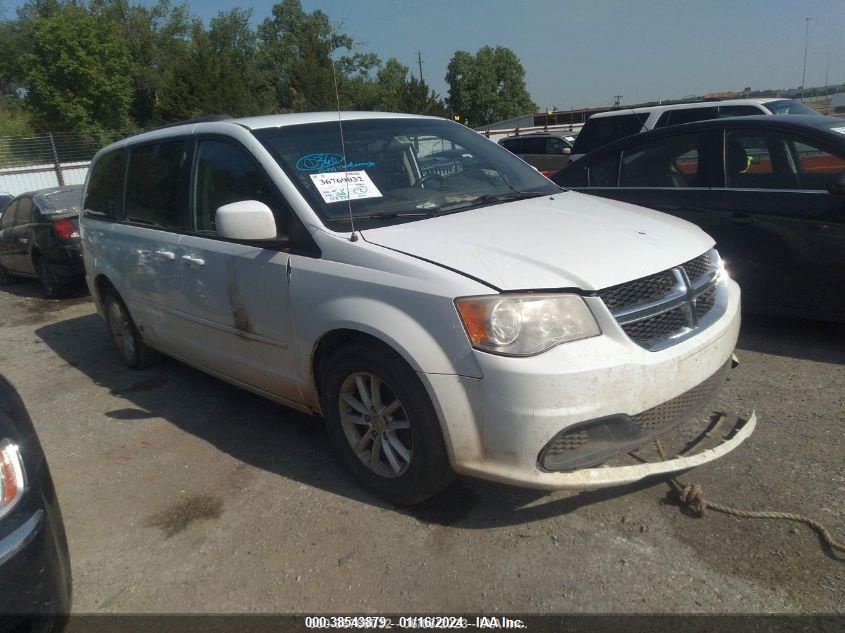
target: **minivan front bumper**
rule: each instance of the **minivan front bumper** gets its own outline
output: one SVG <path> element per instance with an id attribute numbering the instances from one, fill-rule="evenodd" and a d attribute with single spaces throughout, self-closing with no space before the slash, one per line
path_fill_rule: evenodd
<path id="1" fill-rule="evenodd" d="M 693 336 L 657 352 L 647 351 L 630 340 L 597 296 L 586 298 L 604 333 L 600 336 L 563 345 L 531 358 L 515 358 L 475 352 L 483 375 L 482 379 L 421 373 L 438 412 L 454 469 L 459 473 L 538 489 L 589 489 L 630 483 L 649 477 L 687 470 L 725 455 L 744 441 L 755 430 L 756 416 L 740 421 L 722 444 L 696 454 L 660 462 L 627 466 L 595 467 L 595 461 L 563 472 L 553 472 L 540 463 L 543 451 L 556 436 L 591 421 L 641 415 L 693 391 L 719 373 L 731 360 L 740 328 L 740 291 L 735 282 L 728 280 L 727 308 L 719 319 Z M 620 453 L 630 449 L 630 442 L 620 442 Z M 707 405 L 715 392 L 696 407 L 697 411 Z M 641 439 L 646 442 L 655 435 L 644 434 Z"/>

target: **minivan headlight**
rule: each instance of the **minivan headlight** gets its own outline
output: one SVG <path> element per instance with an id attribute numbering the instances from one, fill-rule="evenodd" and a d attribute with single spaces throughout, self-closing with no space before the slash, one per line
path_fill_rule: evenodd
<path id="1" fill-rule="evenodd" d="M 0 517 L 10 512 L 20 499 L 25 491 L 25 477 L 23 465 L 18 446 L 8 440 L 0 440 Z"/>
<path id="2" fill-rule="evenodd" d="M 574 294 L 521 294 L 517 295 L 497 295 L 457 298 L 455 303 L 462 322 L 473 346 L 477 349 L 498 354 L 513 356 L 527 356 L 539 354 L 559 344 L 600 335 L 601 331 L 594 317 L 581 297 Z"/>

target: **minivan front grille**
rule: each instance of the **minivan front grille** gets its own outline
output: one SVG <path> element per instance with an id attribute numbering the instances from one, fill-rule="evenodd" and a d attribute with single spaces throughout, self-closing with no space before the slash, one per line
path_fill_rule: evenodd
<path id="1" fill-rule="evenodd" d="M 543 447 L 538 456 L 538 463 L 545 471 L 562 471 L 598 465 L 619 454 L 640 447 L 647 441 L 664 435 L 699 413 L 711 402 L 727 379 L 731 366 L 730 360 L 705 380 L 683 393 L 651 408 L 634 415 L 624 414 L 611 415 L 582 423 L 559 432 Z"/>
<path id="2" fill-rule="evenodd" d="M 691 282 L 694 284 L 714 268 L 711 258 L 711 251 L 708 251 L 700 256 L 683 264 L 682 266 Z"/>
<path id="3" fill-rule="evenodd" d="M 727 377 L 730 367 L 730 361 L 706 380 L 684 393 L 659 405 L 631 417 L 638 430 L 644 434 L 650 434 L 656 431 L 663 431 L 674 426 L 678 422 L 689 418 L 700 410 L 710 401 L 721 388 Z"/>
<path id="4" fill-rule="evenodd" d="M 645 277 L 604 289 L 598 293 L 628 337 L 639 345 L 651 351 L 657 351 L 682 340 L 702 326 L 702 322 L 714 315 L 720 288 L 725 287 L 718 253 L 713 249 L 677 267 Z"/>
<path id="5" fill-rule="evenodd" d="M 653 317 L 637 321 L 624 325 L 623 328 L 630 338 L 639 344 L 646 346 L 651 342 L 665 339 L 682 330 L 688 325 L 688 320 L 682 306 L 659 314 Z"/>
<path id="6" fill-rule="evenodd" d="M 635 305 L 644 304 L 660 299 L 671 291 L 676 282 L 670 270 L 659 273 L 630 282 L 611 287 L 601 291 L 600 296 L 611 311 L 622 309 Z"/>

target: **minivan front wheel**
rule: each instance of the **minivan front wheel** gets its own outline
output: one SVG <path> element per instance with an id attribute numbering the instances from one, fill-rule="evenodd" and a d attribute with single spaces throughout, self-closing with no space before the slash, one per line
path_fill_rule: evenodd
<path id="1" fill-rule="evenodd" d="M 397 355 L 376 345 L 354 343 L 341 349 L 330 357 L 323 379 L 322 404 L 329 436 L 335 449 L 358 480 L 377 495 L 391 502 L 402 505 L 418 503 L 440 491 L 452 481 L 453 477 L 441 431 L 434 409 L 416 373 Z"/>
<path id="2" fill-rule="evenodd" d="M 143 341 L 123 301 L 113 292 L 109 292 L 105 297 L 104 305 L 107 324 L 115 347 L 124 363 L 129 367 L 135 369 L 142 369 L 151 365 L 158 361 L 160 356 L 156 351 L 148 347 Z"/>

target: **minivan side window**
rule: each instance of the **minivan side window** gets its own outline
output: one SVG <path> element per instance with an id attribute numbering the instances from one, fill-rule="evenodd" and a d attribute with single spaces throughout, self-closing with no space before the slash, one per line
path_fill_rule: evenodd
<path id="1" fill-rule="evenodd" d="M 115 219 L 123 201 L 124 177 L 124 160 L 125 152 L 121 149 L 104 155 L 97 160 L 92 169 L 83 206 L 84 212 L 100 219 Z"/>
<path id="2" fill-rule="evenodd" d="M 797 173 L 783 136 L 775 133 L 739 130 L 731 130 L 726 133 L 724 156 L 727 188 L 773 189 L 798 189 Z"/>
<path id="3" fill-rule="evenodd" d="M 592 118 L 588 120 L 584 127 L 577 137 L 573 154 L 586 154 L 600 147 L 622 138 L 640 133 L 648 117 L 647 113 Z"/>
<path id="4" fill-rule="evenodd" d="M 719 118 L 723 118 L 737 116 L 742 116 L 761 115 L 766 113 L 755 106 L 749 105 L 730 105 L 728 106 L 719 106 Z"/>
<path id="5" fill-rule="evenodd" d="M 824 191 L 830 179 L 845 171 L 845 158 L 841 155 L 834 154 L 819 146 L 815 140 L 789 136 L 790 141 L 798 170 L 799 187 L 804 190 Z"/>
<path id="6" fill-rule="evenodd" d="M 522 147 L 520 151 L 521 154 L 546 154 L 546 137 L 525 137 L 522 142 Z"/>
<path id="7" fill-rule="evenodd" d="M 620 152 L 616 151 L 596 158 L 591 163 L 588 170 L 589 184 L 590 187 L 618 187 L 618 175 L 619 153 Z"/>
<path id="8" fill-rule="evenodd" d="M 643 146 L 634 146 L 623 149 L 622 162 L 620 172 L 620 187 L 692 187 L 701 186 L 702 176 L 699 172 L 701 163 L 699 159 L 699 150 L 702 134 L 683 134 L 668 136 Z"/>
<path id="9" fill-rule="evenodd" d="M 194 230 L 204 232 L 215 232 L 215 214 L 219 207 L 230 203 L 249 200 L 255 200 L 265 203 L 273 212 L 276 219 L 277 232 L 282 235 L 289 235 L 290 213 L 289 207 L 263 169 L 244 149 L 229 142 L 214 140 L 201 140 L 198 145 L 194 174 L 194 203 L 193 214 Z"/>
<path id="10" fill-rule="evenodd" d="M 567 146 L 565 142 L 559 138 L 553 137 L 548 139 L 548 144 L 547 153 L 553 155 L 564 155 L 564 150 Z"/>
<path id="11" fill-rule="evenodd" d="M 11 227 L 14 223 L 16 215 L 16 210 L 18 205 L 18 201 L 12 201 L 6 208 L 2 216 L 0 216 L 0 229 L 6 229 Z"/>
<path id="12" fill-rule="evenodd" d="M 700 121 L 713 119 L 717 117 L 717 109 L 715 105 L 711 107 L 699 107 L 679 109 L 670 111 L 667 126 L 673 126 Z"/>
<path id="13" fill-rule="evenodd" d="M 181 217 L 180 174 L 184 158 L 184 142 L 182 139 L 132 147 L 130 151 L 126 190 L 125 212 L 126 220 L 170 228 L 180 228 L 182 224 Z"/>
<path id="14" fill-rule="evenodd" d="M 23 197 L 19 199 L 15 220 L 15 225 L 22 225 L 32 223 L 36 214 L 36 210 L 33 204 L 32 198 L 28 197 Z"/>
<path id="15" fill-rule="evenodd" d="M 516 154 L 520 153 L 521 139 L 508 139 L 503 141 L 502 141 L 501 145 L 506 149 Z"/>

